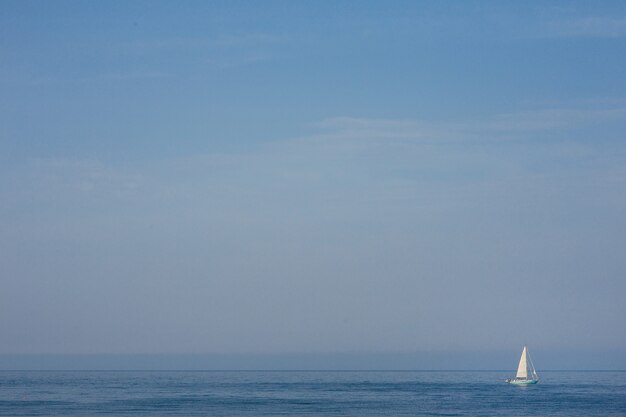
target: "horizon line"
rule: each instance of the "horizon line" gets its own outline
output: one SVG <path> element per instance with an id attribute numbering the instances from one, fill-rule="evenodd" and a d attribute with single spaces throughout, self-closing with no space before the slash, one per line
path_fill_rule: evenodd
<path id="1" fill-rule="evenodd" d="M 339 372 L 343 373 L 356 372 L 406 372 L 404 373 L 414 372 L 511 372 L 511 369 L 351 369 L 251 369 L 0 369 L 0 372 L 234 372 L 279 372 L 284 373 L 307 372 Z M 539 371 L 542 373 L 561 372 L 626 372 L 626 369 L 547 369 Z"/>

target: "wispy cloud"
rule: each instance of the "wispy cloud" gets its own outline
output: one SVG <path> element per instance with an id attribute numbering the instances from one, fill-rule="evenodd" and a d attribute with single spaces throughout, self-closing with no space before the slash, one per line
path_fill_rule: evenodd
<path id="1" fill-rule="evenodd" d="M 434 139 L 446 135 L 446 131 L 437 125 L 421 121 L 413 120 L 383 119 L 378 119 L 347 117 L 336 117 L 325 119 L 315 125 L 336 137 L 368 139 Z"/>
<path id="2" fill-rule="evenodd" d="M 33 186 L 16 190 L 26 198 L 47 196 L 53 198 L 58 193 L 65 195 L 73 195 L 79 198 L 90 196 L 97 196 L 97 198 L 114 198 L 126 196 L 136 193 L 143 183 L 142 175 L 135 173 L 130 173 L 118 168 L 110 166 L 94 160 L 78 160 L 51 158 L 47 159 L 30 159 L 19 173 L 20 177 L 8 177 L 4 183 L 5 188 L 8 184 L 25 182 Z"/>
<path id="3" fill-rule="evenodd" d="M 32 160 L 24 171 L 4 182 L 5 191 L 13 184 L 28 184 L 20 194 L 26 199 L 30 195 L 48 196 L 53 199 L 60 195 L 83 198 L 142 199 L 149 195 L 156 201 L 171 198 L 189 198 L 196 193 L 248 196 L 278 193 L 287 190 L 283 195 L 299 194 L 298 188 L 312 186 L 326 188 L 325 194 L 332 194 L 347 182 L 362 185 L 363 178 L 369 178 L 368 187 L 408 180 L 430 181 L 437 178 L 477 180 L 496 177 L 502 179 L 533 175 L 534 165 L 529 163 L 528 152 L 539 147 L 546 160 L 555 160 L 554 167 L 542 165 L 541 172 L 558 172 L 563 161 L 581 161 L 611 171 L 611 177 L 617 180 L 624 178 L 624 170 L 618 168 L 624 155 L 611 155 L 595 147 L 595 140 L 561 141 L 541 141 L 536 138 L 551 138 L 554 131 L 573 132 L 582 127 L 590 127 L 610 121 L 626 121 L 626 107 L 599 109 L 556 108 L 508 113 L 473 121 L 432 122 L 403 119 L 375 119 L 348 117 L 327 118 L 316 123 L 317 132 L 301 137 L 267 143 L 252 150 L 233 153 L 212 153 L 159 161 L 147 162 L 140 170 L 111 167 L 96 161 L 48 160 Z M 526 139 L 533 139 L 533 148 L 524 144 Z M 515 143 L 508 144 L 510 137 L 516 138 Z"/>
<path id="4" fill-rule="evenodd" d="M 459 120 L 446 122 L 434 122 L 414 120 L 382 119 L 374 119 L 347 117 L 338 117 L 325 119 L 316 125 L 335 137 L 369 139 L 409 139 L 417 141 L 448 140 L 468 140 L 479 135 L 483 139 L 490 138 L 499 139 L 503 138 L 502 134 L 525 134 L 552 131 L 565 131 L 610 122 L 626 122 L 626 107 L 594 108 L 562 108 L 558 107 L 498 114 L 488 118 L 468 121 Z"/>
<path id="5" fill-rule="evenodd" d="M 564 37 L 596 37 L 615 38 L 626 37 L 626 17 L 589 16 L 580 18 L 556 21 L 549 23 L 546 28 L 546 34 L 551 36 Z"/>
<path id="6" fill-rule="evenodd" d="M 256 51 L 244 51 L 239 53 L 219 54 L 215 54 L 204 61 L 212 67 L 223 69 L 254 64 L 271 60 L 273 56 L 271 53 Z"/>
<path id="7" fill-rule="evenodd" d="M 459 184 L 469 181 L 490 181 L 497 177 L 500 181 L 561 172 L 572 167 L 603 172 L 615 182 L 624 181 L 624 170 L 620 168 L 624 156 L 618 145 L 616 154 L 595 145 L 596 139 L 603 137 L 601 132 L 590 139 L 586 136 L 573 140 L 566 134 L 561 141 L 543 140 L 552 138 L 555 132 L 575 132 L 582 127 L 604 126 L 606 122 L 626 122 L 626 107 L 585 109 L 557 108 L 525 111 L 495 115 L 484 120 L 436 122 L 402 119 L 389 119 L 342 117 L 327 118 L 316 123 L 317 131 L 306 136 L 268 143 L 250 150 L 232 153 L 214 153 L 145 163 L 141 168 L 124 168 L 108 166 L 96 161 L 77 161 L 56 159 L 31 161 L 26 167 L 0 184 L 5 192 L 18 199 L 27 200 L 33 197 L 54 200 L 62 199 L 117 200 L 148 199 L 152 201 L 196 199 L 196 195 L 212 196 L 213 201 L 243 200 L 258 198 L 273 206 L 263 195 L 282 195 L 281 202 L 293 198 L 294 205 L 311 187 L 326 197 L 341 201 L 363 187 L 376 192 L 363 195 L 386 195 L 397 186 L 403 189 L 409 184 L 434 184 L 441 180 Z M 542 161 L 532 161 L 536 153 L 542 154 Z"/>
<path id="8" fill-rule="evenodd" d="M 30 85 L 40 85 L 103 82 L 118 82 L 163 79 L 177 76 L 171 66 L 162 64 L 170 59 L 168 54 L 177 53 L 177 58 L 183 61 L 191 59 L 196 63 L 203 63 L 212 68 L 224 69 L 255 64 L 272 60 L 277 54 L 276 47 L 287 42 L 287 37 L 273 34 L 258 33 L 239 35 L 221 35 L 210 38 L 180 38 L 158 39 L 142 39 L 107 45 L 108 52 L 113 55 L 157 55 L 156 61 L 150 59 L 151 65 L 129 65 L 125 62 L 125 69 L 107 72 L 101 71 L 96 71 L 71 77 L 65 74 L 47 75 L 32 75 L 25 74 L 9 77 L 0 78 L 0 82 L 5 84 L 22 83 Z"/>
<path id="9" fill-rule="evenodd" d="M 138 70 L 134 71 L 120 72 L 103 73 L 99 75 L 93 77 L 88 80 L 98 79 L 103 80 L 122 81 L 133 80 L 150 79 L 154 79 L 167 78 L 173 76 L 170 74 L 165 72 L 159 71 L 145 71 Z"/>
<path id="10" fill-rule="evenodd" d="M 108 72 L 96 72 L 86 75 L 70 77 L 60 75 L 58 76 L 38 76 L 40 75 L 33 76 L 25 75 L 8 78 L 0 79 L 0 83 L 13 84 L 22 84 L 34 86 L 74 84 L 83 84 L 101 82 L 115 82 L 157 80 L 172 77 L 173 75 L 165 71 L 149 70 L 131 70 L 126 71 Z"/>
<path id="11" fill-rule="evenodd" d="M 139 39 L 120 43 L 111 46 L 121 51 L 134 53 L 141 52 L 184 50 L 196 50 L 222 48 L 223 49 L 239 49 L 280 44 L 286 42 L 288 38 L 280 35 L 263 33 L 238 34 L 225 34 L 212 37 L 190 37 L 151 39 Z"/>
<path id="12" fill-rule="evenodd" d="M 619 107 L 618 108 L 590 109 L 554 108 L 499 114 L 488 120 L 466 123 L 460 125 L 465 128 L 482 131 L 520 132 L 550 130 L 566 130 L 575 129 L 583 126 L 612 121 L 626 121 L 626 107 Z"/>
<path id="13" fill-rule="evenodd" d="M 233 35 L 222 35 L 210 41 L 211 45 L 220 47 L 231 48 L 251 47 L 262 45 L 271 45 L 285 43 L 288 38 L 280 35 L 263 33 L 254 33 L 256 34 Z"/>
<path id="14" fill-rule="evenodd" d="M 280 35 L 264 33 L 251 33 L 249 34 L 225 34 L 212 37 L 196 38 L 181 38 L 137 40 L 123 43 L 117 46 L 118 50 L 123 53 L 138 54 L 151 54 L 176 53 L 191 54 L 197 57 L 205 57 L 203 61 L 213 67 L 222 68 L 230 68 L 242 65 L 247 65 L 270 60 L 275 56 L 277 47 L 287 42 L 288 38 Z"/>

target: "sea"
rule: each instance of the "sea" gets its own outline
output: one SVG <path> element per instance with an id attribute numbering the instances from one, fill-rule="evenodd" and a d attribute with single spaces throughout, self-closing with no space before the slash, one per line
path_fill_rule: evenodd
<path id="1" fill-rule="evenodd" d="M 288 416 L 587 416 L 626 416 L 626 372 L 542 372 L 540 383 L 530 386 L 513 386 L 503 382 L 512 372 L 392 371 L 230 371 L 0 371 L 0 416 Z"/>

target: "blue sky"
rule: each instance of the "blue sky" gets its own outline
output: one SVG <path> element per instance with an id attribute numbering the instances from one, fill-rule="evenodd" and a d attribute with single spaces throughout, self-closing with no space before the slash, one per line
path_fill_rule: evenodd
<path id="1" fill-rule="evenodd" d="M 0 211 L 1 317 L 0 353 L 212 353 L 488 351 L 517 351 L 523 343 L 548 351 L 624 351 L 626 208 L 626 5 L 621 2 L 285 2 L 104 2 L 4 2 L 0 6 Z M 615 355 L 616 366 L 624 366 L 623 357 Z"/>

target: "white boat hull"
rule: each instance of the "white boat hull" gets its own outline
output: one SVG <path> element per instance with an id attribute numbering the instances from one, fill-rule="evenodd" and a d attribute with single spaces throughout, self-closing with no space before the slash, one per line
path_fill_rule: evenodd
<path id="1" fill-rule="evenodd" d="M 506 382 L 510 384 L 517 385 L 526 385 L 537 384 L 538 382 L 538 380 L 518 380 L 515 379 L 511 380 L 507 380 Z"/>

